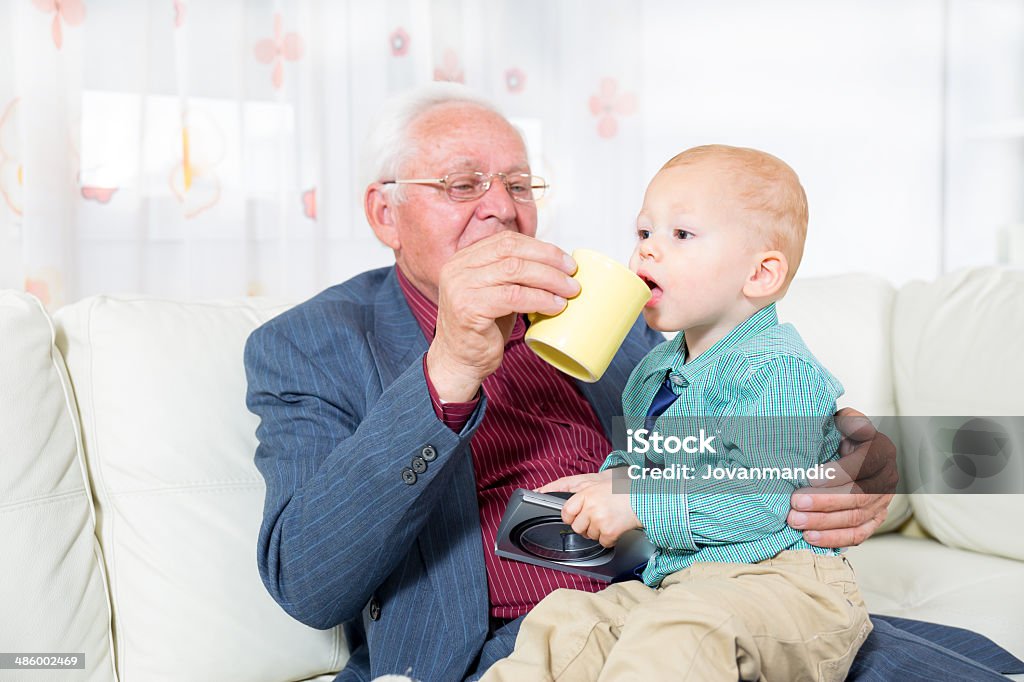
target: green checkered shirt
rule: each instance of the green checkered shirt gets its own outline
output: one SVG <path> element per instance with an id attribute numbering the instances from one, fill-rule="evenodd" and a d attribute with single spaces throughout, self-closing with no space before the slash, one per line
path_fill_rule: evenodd
<path id="1" fill-rule="evenodd" d="M 805 470 L 837 458 L 841 436 L 833 424 L 837 398 L 844 392 L 840 383 L 815 359 L 791 324 L 780 324 L 773 304 L 761 309 L 695 359 L 685 363 L 685 333 L 656 347 L 636 366 L 623 392 L 623 411 L 627 428 L 642 428 L 653 398 L 667 378 L 678 397 L 657 420 L 654 429 L 664 437 L 697 435 L 700 429 L 715 437 L 714 452 L 647 454 L 617 450 L 609 455 L 601 469 L 630 465 L 644 466 L 646 457 L 657 467 L 692 466 L 692 479 L 633 478 L 630 482 L 630 503 L 652 543 L 659 547 L 642 574 L 646 584 L 657 587 L 664 577 L 697 562 L 756 563 L 788 549 L 807 549 L 820 554 L 837 554 L 838 550 L 819 548 L 805 542 L 800 532 L 785 525 L 792 491 L 807 484 L 805 479 L 772 478 L 723 481 L 704 477 L 708 468 L 724 470 L 787 468 Z"/>

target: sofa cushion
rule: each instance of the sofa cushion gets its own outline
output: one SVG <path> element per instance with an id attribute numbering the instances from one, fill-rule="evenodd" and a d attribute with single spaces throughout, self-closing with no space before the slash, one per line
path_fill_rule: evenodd
<path id="1" fill-rule="evenodd" d="M 1019 532 L 1019 520 L 1024 514 L 1024 416 L 1024 365 L 1019 354 L 1024 334 L 1024 271 L 995 268 L 981 268 L 950 274 L 932 283 L 911 283 L 900 290 L 896 301 L 893 332 L 894 377 L 903 434 L 903 461 L 901 470 L 912 491 L 946 491 L 959 494 L 913 494 L 912 503 L 917 520 L 931 534 L 947 545 L 1024 560 L 1024 534 Z"/>
<path id="2" fill-rule="evenodd" d="M 844 275 L 831 277 L 795 279 L 786 296 L 777 305 L 780 321 L 793 323 L 811 351 L 843 384 L 845 392 L 838 402 L 840 407 L 850 406 L 870 416 L 875 424 L 900 447 L 900 439 L 897 427 L 890 358 L 891 315 L 895 292 L 889 283 L 880 278 L 867 275 Z M 910 516 L 910 503 L 905 496 L 898 494 L 890 505 L 888 518 L 877 533 L 892 531 Z"/>
<path id="3" fill-rule="evenodd" d="M 296 622 L 281 609 L 264 589 L 257 570 L 255 551 L 264 495 L 264 483 L 254 464 L 256 418 L 245 408 L 244 342 L 251 330 L 288 306 L 265 301 L 185 303 L 134 297 L 94 297 L 63 309 L 56 315 L 60 340 L 79 401 L 88 465 L 93 478 L 101 522 L 98 528 L 109 572 L 114 613 L 118 670 L 123 680 L 272 680 L 300 679 L 340 669 L 348 655 L 341 628 L 321 632 Z"/>
<path id="4" fill-rule="evenodd" d="M 100 682 L 114 679 L 109 606 L 88 483 L 85 475 L 75 403 L 62 359 L 54 346 L 52 325 L 38 299 L 19 292 L 0 290 L 0 432 L 4 441 L 0 450 L 0 533 L 3 555 L 0 571 L 0 648 L 9 653 L 84 653 L 85 669 L 73 671 L 32 670 L 24 679 L 43 680 L 71 679 Z"/>
<path id="5" fill-rule="evenodd" d="M 947 547 L 933 540 L 906 537 L 900 534 L 890 534 L 870 539 L 862 545 L 849 549 L 847 553 L 856 573 L 869 612 L 929 621 L 973 630 L 986 636 L 1019 658 L 1024 658 L 1024 615 L 1020 612 L 1024 599 L 1024 562 Z"/>

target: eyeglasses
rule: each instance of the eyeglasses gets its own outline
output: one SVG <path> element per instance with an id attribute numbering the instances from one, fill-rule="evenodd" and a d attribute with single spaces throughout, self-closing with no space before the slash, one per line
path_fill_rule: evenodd
<path id="1" fill-rule="evenodd" d="M 532 203 L 542 198 L 548 186 L 543 178 L 527 174 L 517 174 L 470 172 L 452 172 L 441 178 L 429 179 L 408 179 L 385 181 L 380 184 L 404 184 L 439 185 L 443 187 L 446 193 L 453 201 L 462 202 L 474 200 L 484 195 L 490 188 L 494 178 L 500 178 L 512 199 L 520 203 Z"/>

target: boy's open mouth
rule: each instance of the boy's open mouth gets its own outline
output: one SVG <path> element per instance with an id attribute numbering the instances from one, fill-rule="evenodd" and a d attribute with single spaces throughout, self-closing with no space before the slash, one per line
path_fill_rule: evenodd
<path id="1" fill-rule="evenodd" d="M 651 291 L 651 299 L 647 302 L 645 307 L 653 307 L 661 298 L 663 291 L 656 281 L 644 272 L 637 272 L 638 276 L 647 284 Z"/>

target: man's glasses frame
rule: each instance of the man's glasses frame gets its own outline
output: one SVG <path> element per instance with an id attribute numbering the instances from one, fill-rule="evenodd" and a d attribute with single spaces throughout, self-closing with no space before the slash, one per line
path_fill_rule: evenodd
<path id="1" fill-rule="evenodd" d="M 410 184 L 439 186 L 443 187 L 448 197 L 457 202 L 471 201 L 480 198 L 490 189 L 494 178 L 500 178 L 511 198 L 520 203 L 529 204 L 541 199 L 549 186 L 543 178 L 525 173 L 486 173 L 474 171 L 459 171 L 449 173 L 440 178 L 399 179 L 381 182 L 381 184 Z"/>

